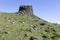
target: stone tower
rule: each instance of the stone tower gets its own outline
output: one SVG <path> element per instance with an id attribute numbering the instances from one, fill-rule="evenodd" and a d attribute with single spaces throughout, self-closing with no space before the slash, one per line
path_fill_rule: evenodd
<path id="1" fill-rule="evenodd" d="M 31 5 L 22 5 L 19 7 L 19 11 L 17 12 L 20 12 L 22 14 L 27 14 L 29 16 L 33 16 L 34 14 L 33 13 L 33 9 Z"/>

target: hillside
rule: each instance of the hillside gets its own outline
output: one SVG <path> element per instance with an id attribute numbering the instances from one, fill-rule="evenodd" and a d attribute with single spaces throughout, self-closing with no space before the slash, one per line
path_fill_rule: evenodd
<path id="1" fill-rule="evenodd" d="M 22 5 L 19 7 L 19 11 L 15 13 L 8 13 L 0 12 L 0 40 L 60 40 L 60 24 L 55 23 L 51 23 L 40 18 L 34 15 L 33 10 L 31 5 Z"/>
<path id="2" fill-rule="evenodd" d="M 40 18 L 40 19 L 36 17 L 25 15 L 13 13 L 2 13 L 1 11 L 0 16 L 0 40 L 60 40 L 60 25 L 58 24 L 51 23 L 43 20 L 43 19 Z"/>

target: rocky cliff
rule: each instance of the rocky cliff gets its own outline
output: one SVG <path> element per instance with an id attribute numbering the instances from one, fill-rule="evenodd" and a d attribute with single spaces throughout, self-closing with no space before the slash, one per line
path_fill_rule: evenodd
<path id="1" fill-rule="evenodd" d="M 33 16 L 34 14 L 33 13 L 33 9 L 31 5 L 22 5 L 19 7 L 19 11 L 18 12 L 22 14 L 27 14 L 29 16 Z"/>

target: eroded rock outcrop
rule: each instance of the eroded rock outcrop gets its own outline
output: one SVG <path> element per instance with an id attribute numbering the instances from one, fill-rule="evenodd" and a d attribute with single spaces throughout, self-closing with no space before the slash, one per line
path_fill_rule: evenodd
<path id="1" fill-rule="evenodd" d="M 33 13 L 33 9 L 31 5 L 22 5 L 19 7 L 19 11 L 18 12 L 22 14 L 27 14 L 29 16 L 33 16 L 34 14 Z"/>

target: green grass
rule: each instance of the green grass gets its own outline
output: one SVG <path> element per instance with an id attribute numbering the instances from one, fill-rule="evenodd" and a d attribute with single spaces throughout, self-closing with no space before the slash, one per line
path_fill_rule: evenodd
<path id="1" fill-rule="evenodd" d="M 0 40 L 30 40 L 31 35 L 32 36 L 36 36 L 41 39 L 38 40 L 60 40 L 60 24 L 51 23 L 41 19 L 38 19 L 38 18 L 25 15 L 13 13 L 6 13 L 0 12 Z M 34 27 L 35 25 L 37 30 L 32 30 L 30 33 L 30 29 Z M 26 39 L 24 35 L 27 34 L 28 36 Z M 32 26 L 31 27 L 31 25 L 32 25 Z"/>

